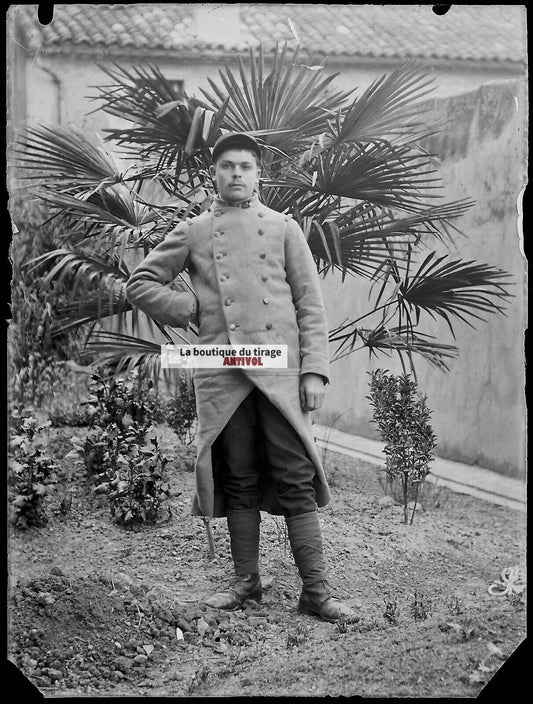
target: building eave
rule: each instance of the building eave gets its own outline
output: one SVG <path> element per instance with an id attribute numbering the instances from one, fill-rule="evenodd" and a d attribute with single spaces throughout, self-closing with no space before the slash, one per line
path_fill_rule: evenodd
<path id="1" fill-rule="evenodd" d="M 39 54 L 43 60 L 47 56 L 59 56 L 83 58 L 99 58 L 106 56 L 115 59 L 123 59 L 139 61 L 151 60 L 158 61 L 178 61 L 189 64 L 198 63 L 214 64 L 223 61 L 237 60 L 238 56 L 245 60 L 249 55 L 249 48 L 243 49 L 226 50 L 160 49 L 95 45 L 80 45 L 66 43 L 60 46 L 55 45 L 41 48 Z M 339 55 L 319 56 L 315 54 L 313 58 L 315 63 L 323 59 L 329 67 L 353 65 L 358 66 L 371 66 L 396 67 L 398 63 L 410 60 L 419 62 L 435 69 L 483 71 L 519 74 L 526 70 L 526 64 L 522 61 L 484 59 L 480 60 L 445 57 L 402 56 L 387 57 L 376 55 Z M 264 56 L 268 60 L 273 51 L 267 50 Z M 302 52 L 299 57 L 305 60 L 306 55 Z M 28 48 L 28 54 L 33 52 Z"/>

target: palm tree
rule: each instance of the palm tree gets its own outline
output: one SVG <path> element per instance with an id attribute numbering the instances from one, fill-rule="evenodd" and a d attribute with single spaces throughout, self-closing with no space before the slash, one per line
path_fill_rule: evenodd
<path id="1" fill-rule="evenodd" d="M 442 370 L 458 352 L 457 347 L 420 332 L 420 322 L 429 316 L 446 320 L 453 338 L 455 318 L 472 323 L 492 312 L 501 312 L 509 294 L 507 273 L 493 266 L 435 255 L 435 243 L 449 243 L 462 215 L 474 204 L 468 199 L 442 203 L 442 186 L 433 155 L 422 145 L 440 128 L 429 115 L 427 98 L 434 85 L 426 70 L 409 61 L 377 80 L 359 96 L 335 88 L 335 75 L 326 75 L 324 65 L 305 65 L 297 53 L 277 47 L 267 63 L 262 47 L 250 51 L 248 66 L 239 58 L 238 68 L 223 67 L 198 98 L 177 92 L 156 66 L 125 68 L 114 62 L 100 66 L 109 80 L 96 88 L 97 108 L 128 122 L 129 128 L 107 130 L 106 140 L 90 139 L 74 129 L 36 125 L 28 128 L 18 144 L 19 163 L 34 192 L 65 222 L 61 246 L 34 261 L 49 282 L 67 275 L 75 284 L 71 302 L 62 308 L 56 333 L 87 327 L 86 351 L 120 370 L 142 363 L 157 366 L 159 345 L 138 336 L 142 314 L 128 304 L 124 293 L 134 250 L 147 254 L 180 219 L 205 209 L 216 188 L 209 174 L 210 149 L 222 131 L 246 131 L 265 146 L 260 198 L 269 207 L 292 214 L 303 229 L 321 275 L 336 271 L 368 281 L 371 302 L 365 315 L 345 321 L 330 332 L 330 341 L 337 343 L 334 360 L 363 348 L 374 354 L 393 351 L 414 370 L 416 354 Z M 185 339 L 181 332 L 152 323 L 169 343 Z M 175 285 L 191 286 L 185 274 Z M 104 325 L 114 315 L 115 327 Z"/>

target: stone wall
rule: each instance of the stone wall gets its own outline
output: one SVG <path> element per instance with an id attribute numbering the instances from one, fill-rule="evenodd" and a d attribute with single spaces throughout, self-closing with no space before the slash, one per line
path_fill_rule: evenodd
<path id="1" fill-rule="evenodd" d="M 439 443 L 437 452 L 441 457 L 479 465 L 513 476 L 525 476 L 524 330 L 526 326 L 526 268 L 519 222 L 519 198 L 527 178 L 526 97 L 521 83 L 509 82 L 497 85 L 488 85 L 466 94 L 433 101 L 434 112 L 447 121 L 444 130 L 430 141 L 429 149 L 440 156 L 439 170 L 445 185 L 446 201 L 468 197 L 476 201 L 475 206 L 457 223 L 466 236 L 456 235 L 450 252 L 458 258 L 492 264 L 512 273 L 514 296 L 507 305 L 506 315 L 490 315 L 486 322 L 476 322 L 475 330 L 460 321 L 453 324 L 461 354 L 451 364 L 449 373 L 439 372 L 421 359 L 417 365 L 419 387 L 427 394 Z M 369 360 L 365 349 L 332 364 L 332 383 L 318 421 L 366 437 L 377 437 L 370 422 L 371 413 L 367 399 L 369 371 L 381 367 L 397 372 L 402 370 L 396 359 L 385 357 Z M 327 277 L 324 283 L 330 326 L 335 326 L 345 319 L 352 319 L 369 310 L 367 283 L 353 279 L 341 285 L 340 278 Z M 446 324 L 429 319 L 423 330 L 443 342 L 454 343 Z M 438 252 L 445 253 L 446 247 L 436 246 Z"/>

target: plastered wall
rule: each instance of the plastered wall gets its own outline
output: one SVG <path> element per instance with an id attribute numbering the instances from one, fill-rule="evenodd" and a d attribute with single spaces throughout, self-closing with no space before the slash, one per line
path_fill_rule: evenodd
<path id="1" fill-rule="evenodd" d="M 523 476 L 525 472 L 525 420 L 523 335 L 526 324 L 526 266 L 519 234 L 518 199 L 526 180 L 526 98 L 517 82 L 482 87 L 470 93 L 433 102 L 436 112 L 448 120 L 447 128 L 428 145 L 442 158 L 441 168 L 447 201 L 468 197 L 476 201 L 475 206 L 458 222 L 466 237 L 457 236 L 450 253 L 462 259 L 488 263 L 506 270 L 512 275 L 514 296 L 507 304 L 506 315 L 491 315 L 473 330 L 459 320 L 454 325 L 460 356 L 451 363 L 449 373 L 438 372 L 422 359 L 416 364 L 420 389 L 427 394 L 439 443 L 437 452 L 440 456 L 493 469 L 512 476 Z M 369 362 L 367 350 L 362 350 L 332 364 L 332 382 L 318 421 L 366 437 L 377 437 L 370 422 L 371 410 L 367 400 L 369 371 L 379 367 L 401 372 L 401 367 L 395 358 L 380 357 Z M 356 279 L 340 284 L 340 277 L 324 279 L 324 284 L 330 328 L 347 318 L 351 320 L 369 310 L 367 285 Z M 454 342 L 445 323 L 428 320 L 423 330 L 448 343 Z M 437 251 L 444 253 L 446 248 L 437 246 Z"/>

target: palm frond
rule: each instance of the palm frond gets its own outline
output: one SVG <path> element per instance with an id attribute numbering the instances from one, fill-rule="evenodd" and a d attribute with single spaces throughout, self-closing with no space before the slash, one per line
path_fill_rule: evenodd
<path id="1" fill-rule="evenodd" d="M 426 207 L 425 199 L 437 197 L 427 191 L 443 187 L 440 178 L 434 176 L 436 172 L 429 159 L 411 151 L 406 147 L 392 149 L 385 144 L 343 145 L 320 154 L 306 170 L 295 167 L 277 178 L 264 178 L 264 186 L 298 190 L 307 197 L 306 206 L 309 210 L 319 207 L 328 198 L 345 198 L 365 201 L 384 207 L 416 213 Z"/>
<path id="2" fill-rule="evenodd" d="M 57 318 L 52 329 L 52 336 L 68 333 L 88 324 L 98 322 L 107 317 L 115 316 L 120 321 L 126 313 L 132 310 L 132 306 L 125 296 L 122 288 L 111 287 L 107 293 L 102 295 L 102 291 L 90 291 L 77 300 L 71 300 L 68 304 L 57 306 Z"/>
<path id="3" fill-rule="evenodd" d="M 44 280 L 48 283 L 55 278 L 61 282 L 66 275 L 74 277 L 80 273 L 90 286 L 104 278 L 109 278 L 120 285 L 126 282 L 130 273 L 124 262 L 116 258 L 110 261 L 92 252 L 85 252 L 81 250 L 73 250 L 66 248 L 60 248 L 44 254 L 27 263 L 30 271 L 37 271 L 42 264 L 49 264 L 55 260 L 59 260 L 47 273 Z"/>
<path id="4" fill-rule="evenodd" d="M 112 140 L 142 160 L 152 159 L 154 172 L 171 168 L 173 180 L 177 180 L 184 170 L 190 179 L 197 179 L 202 171 L 207 169 L 210 162 L 210 154 L 208 147 L 212 146 L 219 135 L 226 108 L 224 101 L 215 112 L 206 107 L 197 99 L 176 90 L 157 66 L 137 66 L 129 70 L 110 59 L 110 66 L 99 64 L 100 69 L 114 82 L 107 85 L 93 86 L 99 92 L 91 98 L 102 102 L 98 109 L 132 123 L 133 127 L 121 129 L 106 129 L 106 139 Z"/>
<path id="5" fill-rule="evenodd" d="M 161 376 L 167 381 L 172 380 L 177 372 L 173 369 L 163 369 L 160 362 L 161 358 L 161 345 L 148 340 L 118 332 L 110 331 L 95 331 L 87 342 L 81 355 L 82 359 L 95 359 L 94 365 L 100 365 L 112 370 L 114 374 L 127 373 L 141 366 L 150 377 L 157 378 Z"/>
<path id="6" fill-rule="evenodd" d="M 470 319 L 483 320 L 487 314 L 497 312 L 505 314 L 505 309 L 501 303 L 513 295 L 506 289 L 511 285 L 508 273 L 490 265 L 458 260 L 450 261 L 447 254 L 437 258 L 435 252 L 431 252 L 412 275 L 408 269 L 398 287 L 397 293 L 399 308 L 408 314 L 407 308 L 414 310 L 417 322 L 421 311 L 425 311 L 434 318 L 438 316 L 446 321 L 454 338 L 455 334 L 450 320 L 451 316 L 457 317 L 473 328 L 474 326 Z"/>
<path id="7" fill-rule="evenodd" d="M 456 317 L 472 327 L 471 319 L 484 320 L 483 315 L 496 312 L 504 313 L 504 307 L 497 302 L 512 296 L 507 289 L 510 284 L 507 273 L 488 265 L 457 261 L 445 262 L 448 254 L 434 260 L 435 252 L 427 256 L 414 274 L 410 273 L 411 258 L 408 258 L 406 271 L 402 279 L 396 266 L 390 269 L 395 284 L 393 292 L 385 303 L 378 308 L 384 288 L 380 292 L 373 310 L 349 322 L 344 322 L 331 331 L 330 341 L 340 343 L 336 351 L 336 359 L 354 351 L 357 341 L 372 351 L 382 349 L 382 343 L 385 339 L 389 347 L 406 352 L 419 352 L 433 364 L 435 342 L 427 347 L 428 336 L 413 329 L 419 324 L 421 312 L 426 312 L 434 319 L 439 316 L 446 321 L 455 340 L 451 318 Z M 358 324 L 363 318 L 382 309 L 389 319 L 396 315 L 398 319 L 398 326 L 389 329 L 382 323 L 373 332 L 362 331 Z M 438 349 L 451 350 L 456 348 L 440 344 Z"/>
<path id="8" fill-rule="evenodd" d="M 61 248 L 45 254 L 28 263 L 29 271 L 39 272 L 44 266 L 43 282 L 48 285 L 53 281 L 59 284 L 67 280 L 71 286 L 71 300 L 75 301 L 77 296 L 86 299 L 96 301 L 98 320 L 102 317 L 117 314 L 122 317 L 128 309 L 125 291 L 126 283 L 129 277 L 129 271 L 123 260 L 116 256 L 104 258 L 93 252 L 88 253 L 80 250 Z M 54 332 L 60 334 L 62 326 L 74 331 L 76 319 L 81 327 L 89 321 L 85 313 L 74 314 L 70 311 L 57 320 Z"/>
<path id="9" fill-rule="evenodd" d="M 336 329 L 331 331 L 329 339 L 331 343 L 341 341 L 334 354 L 333 361 L 338 360 L 356 351 L 356 343 L 361 344 L 358 349 L 365 348 L 369 350 L 370 357 L 380 352 L 387 354 L 396 352 L 404 366 L 403 355 L 407 356 L 414 372 L 412 356 L 419 355 L 433 366 L 442 371 L 449 371 L 447 361 L 457 357 L 458 351 L 455 346 L 436 342 L 434 337 L 420 332 L 414 333 L 407 333 L 404 329 L 397 327 L 390 328 L 380 325 L 374 329 L 354 328 L 348 335 L 345 331 L 339 334 Z"/>
<path id="10" fill-rule="evenodd" d="M 157 209 L 146 207 L 128 188 L 120 184 L 114 185 L 101 184 L 88 195 L 77 196 L 47 188 L 36 191 L 37 195 L 51 206 L 62 210 L 67 213 L 77 216 L 87 222 L 95 223 L 102 226 L 111 225 L 133 228 L 138 228 L 157 221 L 162 217 Z"/>
<path id="11" fill-rule="evenodd" d="M 309 228 L 308 245 L 317 259 L 323 261 L 327 268 L 332 267 L 347 273 L 373 278 L 379 278 L 381 265 L 395 261 L 398 267 L 402 269 L 406 252 L 420 244 L 426 244 L 429 237 L 443 238 L 442 223 L 448 223 L 450 219 L 459 217 L 472 205 L 471 201 L 463 200 L 427 208 L 419 214 L 395 219 L 388 210 L 383 210 L 365 202 L 361 203 L 343 212 L 332 221 L 312 222 L 316 225 Z M 330 257 L 332 251 L 341 252 L 340 256 Z M 317 235 L 318 225 L 322 228 Z"/>
<path id="12" fill-rule="evenodd" d="M 318 143 L 312 153 L 337 145 L 348 143 L 375 142 L 393 138 L 396 146 L 419 141 L 435 133 L 439 128 L 434 119 L 429 120 L 429 111 L 427 102 L 422 102 L 434 89 L 434 77 L 424 68 L 412 61 L 407 61 L 391 72 L 374 81 L 363 93 L 360 97 L 356 97 L 349 108 L 342 113 L 337 114 L 328 131 Z M 428 124 L 433 125 L 428 130 Z"/>
<path id="13" fill-rule="evenodd" d="M 448 234 L 442 230 L 444 225 L 450 225 L 450 221 L 461 217 L 471 208 L 475 205 L 475 201 L 465 198 L 460 200 L 437 204 L 420 210 L 415 214 L 399 217 L 388 210 L 380 211 L 379 221 L 380 231 L 383 236 L 389 235 L 403 235 L 409 232 L 414 234 L 420 232 L 436 235 L 438 239 L 444 241 L 443 235 Z M 365 203 L 346 208 L 336 219 L 337 224 L 348 237 L 353 231 L 354 235 L 360 227 L 365 224 L 369 209 L 375 213 L 377 210 Z M 371 221 L 371 227 L 375 228 L 375 222 Z"/>
<path id="14" fill-rule="evenodd" d="M 70 127 L 38 125 L 28 127 L 24 133 L 18 138 L 15 146 L 16 164 L 25 170 L 24 179 L 38 179 L 64 192 L 75 194 L 89 193 L 103 184 L 119 183 L 123 178 L 123 174 L 114 156 L 101 145 L 96 146 L 82 132 Z"/>
<path id="15" fill-rule="evenodd" d="M 262 141 L 268 147 L 272 147 L 288 155 L 298 153 L 312 142 L 314 136 L 327 128 L 329 119 L 345 102 L 351 91 L 334 90 L 331 85 L 337 74 L 323 76 L 321 71 L 310 70 L 308 66 L 298 63 L 298 48 L 289 56 L 286 43 L 282 48 L 276 47 L 270 71 L 266 73 L 264 52 L 261 45 L 257 53 L 250 47 L 249 74 L 240 58 L 238 74 L 227 66 L 219 70 L 220 84 L 208 78 L 211 91 L 201 90 L 207 102 L 206 106 L 217 112 L 227 103 L 227 109 L 221 124 L 223 129 L 245 132 L 263 130 L 271 131 Z"/>

